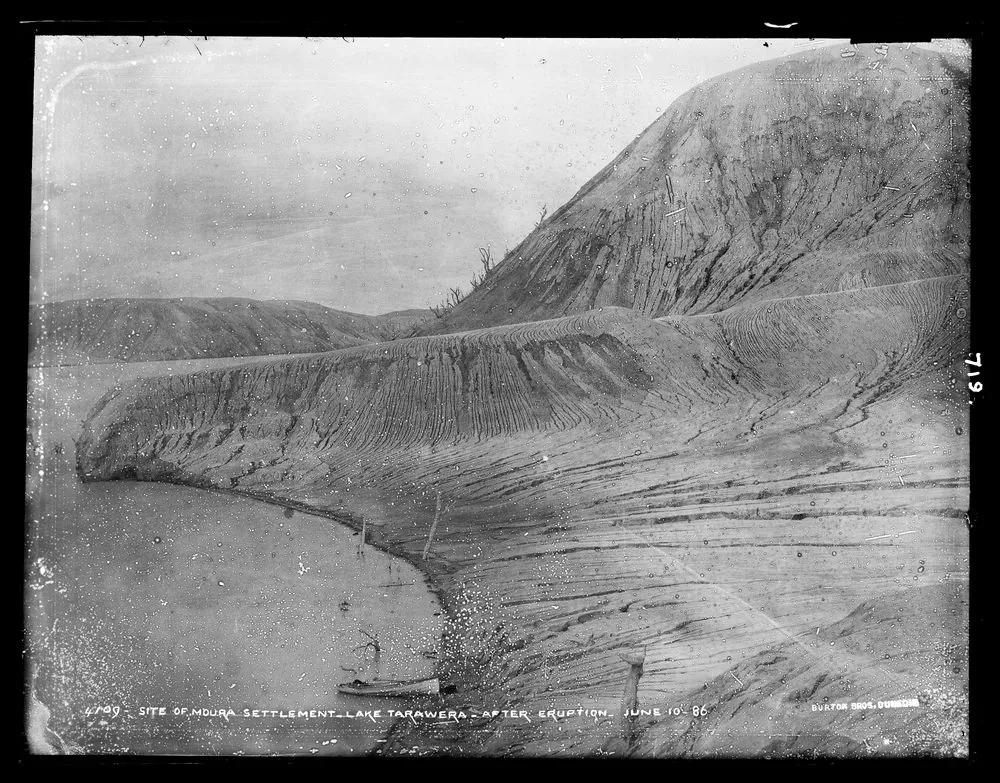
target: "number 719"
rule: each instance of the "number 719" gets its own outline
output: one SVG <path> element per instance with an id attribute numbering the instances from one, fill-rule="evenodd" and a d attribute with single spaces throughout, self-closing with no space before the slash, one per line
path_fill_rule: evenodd
<path id="1" fill-rule="evenodd" d="M 976 358 L 975 361 L 968 359 L 964 362 L 980 369 L 982 365 L 980 353 L 975 353 Z M 968 385 L 969 389 L 973 392 L 978 392 L 982 391 L 983 387 L 982 383 L 977 381 L 973 382 L 970 381 Z M 969 372 L 968 375 L 971 378 L 979 375 L 980 374 L 977 370 L 976 372 Z"/>

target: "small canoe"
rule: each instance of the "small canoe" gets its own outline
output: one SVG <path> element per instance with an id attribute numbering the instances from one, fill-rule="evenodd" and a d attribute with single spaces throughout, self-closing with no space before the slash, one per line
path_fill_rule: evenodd
<path id="1" fill-rule="evenodd" d="M 338 692 L 345 694 L 367 696 L 388 696 L 437 695 L 440 691 L 439 680 L 435 678 L 405 681 L 387 680 L 374 680 L 368 681 L 356 680 L 338 685 Z"/>

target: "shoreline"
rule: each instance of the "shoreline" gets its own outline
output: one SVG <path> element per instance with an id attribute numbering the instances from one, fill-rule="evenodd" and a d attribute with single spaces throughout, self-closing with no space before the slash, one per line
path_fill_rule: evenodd
<path id="1" fill-rule="evenodd" d="M 216 494 L 243 501 L 254 501 L 283 509 L 291 508 L 306 516 L 337 523 L 346 531 L 359 532 L 362 524 L 356 517 L 318 510 L 298 501 L 283 502 L 272 496 L 267 496 L 254 492 L 232 490 L 227 488 L 202 485 L 197 482 L 170 481 L 161 479 L 119 479 L 108 481 L 83 481 L 76 471 L 73 458 L 68 454 L 64 454 L 59 461 L 64 478 L 80 484 L 159 484 L 184 490 L 197 491 L 210 490 Z M 421 585 L 434 602 L 441 615 L 442 626 L 452 615 L 441 589 L 427 572 L 389 549 L 369 542 L 377 552 L 390 558 L 401 560 L 412 566 L 419 575 Z M 398 723 L 407 723 L 406 718 L 394 718 L 368 743 L 368 747 L 355 755 L 362 757 L 378 754 L 389 743 Z M 406 706 L 396 698 L 384 698 L 373 704 L 373 710 L 385 702 L 383 709 L 391 708 L 401 710 Z M 431 673 L 422 676 L 439 676 L 440 660 L 425 659 L 430 665 Z M 443 633 L 435 636 L 435 645 L 440 652 Z M 414 677 L 419 675 L 412 671 L 402 676 Z M 156 754 L 170 751 L 157 749 Z M 300 754 L 290 753 L 282 755 L 294 756 Z"/>
<path id="2" fill-rule="evenodd" d="M 112 481 L 124 480 L 151 483 L 166 484 L 208 491 L 229 496 L 253 500 L 283 508 L 289 508 L 304 514 L 330 520 L 358 533 L 362 530 L 363 520 L 348 512 L 343 514 L 315 508 L 300 501 L 290 499 L 283 500 L 271 495 L 266 495 L 250 490 L 240 490 L 206 484 L 163 479 L 131 479 L 112 479 Z M 446 607 L 442 587 L 434 582 L 434 574 L 425 569 L 426 561 L 420 560 L 414 562 L 410 560 L 405 552 L 366 540 L 365 545 L 370 546 L 378 551 L 406 562 L 418 570 L 424 578 L 428 589 L 437 598 L 443 609 L 451 613 Z"/>
<path id="3" fill-rule="evenodd" d="M 284 509 L 290 508 L 303 514 L 331 521 L 357 533 L 361 532 L 363 520 L 349 513 L 338 514 L 327 510 L 317 509 L 297 500 L 283 500 L 251 490 L 239 490 L 216 486 L 197 480 L 190 482 L 161 479 L 111 479 L 118 482 L 124 480 L 157 484 L 165 484 L 192 489 L 203 490 L 240 499 L 248 499 Z M 424 586 L 440 606 L 445 624 L 456 621 L 455 613 L 444 587 L 438 582 L 435 574 L 426 567 L 427 561 L 419 559 L 411 560 L 404 551 L 367 541 L 365 546 L 370 546 L 384 554 L 403 561 L 414 568 L 422 577 Z M 390 747 L 398 727 L 402 726 L 410 730 L 407 718 L 396 718 L 387 727 L 382 737 L 371 749 L 359 755 L 363 757 L 387 755 L 383 752 Z M 434 663 L 433 674 L 441 680 L 445 677 L 440 670 L 441 662 L 440 656 Z M 439 697 L 441 709 L 448 709 L 446 695 L 443 691 Z M 447 632 L 443 630 L 438 640 L 440 650 Z M 456 683 L 441 682 L 442 686 L 451 685 L 458 687 Z M 77 474 L 77 480 L 83 481 Z"/>
<path id="4" fill-rule="evenodd" d="M 260 502 L 333 522 L 354 533 L 360 533 L 364 523 L 360 516 L 347 512 L 337 512 L 313 507 L 294 499 L 282 499 L 269 492 L 224 487 L 213 484 L 196 475 L 189 475 L 172 478 L 132 477 L 111 480 L 116 482 L 129 481 L 169 485 L 186 489 L 205 490 L 233 498 Z M 433 570 L 426 567 L 429 563 L 416 557 L 411 559 L 403 549 L 371 541 L 371 529 L 366 543 L 381 554 L 403 561 L 418 572 L 423 587 L 434 600 L 441 614 L 442 633 L 436 636 L 436 647 L 441 651 L 444 624 L 455 621 L 454 608 Z M 58 472 L 70 480 L 81 484 L 100 483 L 79 473 L 76 457 L 76 445 L 83 432 L 77 428 L 72 432 L 61 432 L 58 424 L 43 423 L 39 418 L 38 425 L 47 436 L 64 445 L 65 449 L 59 460 Z M 147 365 L 151 362 L 131 362 L 108 361 L 66 365 L 28 365 L 29 383 L 36 373 L 56 370 L 96 368 L 101 371 L 138 365 Z M 179 362 L 228 360 L 235 367 L 259 361 L 301 358 L 310 354 L 282 354 L 278 355 L 257 355 L 242 357 L 208 357 L 204 359 L 163 360 L 155 363 L 168 367 Z M 361 756 L 376 754 L 387 746 L 398 722 L 409 722 L 398 718 L 387 725 L 378 742 Z M 434 676 L 440 676 L 441 659 L 430 661 Z"/>

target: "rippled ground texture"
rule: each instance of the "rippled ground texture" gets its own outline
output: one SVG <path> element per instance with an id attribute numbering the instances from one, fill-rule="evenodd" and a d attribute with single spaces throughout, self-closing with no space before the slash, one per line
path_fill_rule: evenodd
<path id="1" fill-rule="evenodd" d="M 864 602 L 930 586 L 955 585 L 900 604 L 915 615 L 936 611 L 938 631 L 963 649 L 968 455 L 963 355 L 969 295 L 962 275 L 748 305 L 709 316 L 650 319 L 619 307 L 551 321 L 403 341 L 272 363 L 144 381 L 105 401 L 88 422 L 78 453 L 81 473 L 88 479 L 157 478 L 279 496 L 376 522 L 384 546 L 417 560 L 425 544 L 440 492 L 443 508 L 426 568 L 443 591 L 452 616 L 440 674 L 463 687 L 456 699 L 538 707 L 618 707 L 625 676 L 618 652 L 646 646 L 646 663 L 639 696 L 645 704 L 701 704 L 701 693 L 730 670 L 808 634 L 820 638 Z M 959 660 L 942 683 L 922 680 L 928 668 L 881 678 L 893 660 L 925 654 L 936 637 L 905 633 L 905 617 L 881 641 L 849 652 L 835 645 L 805 652 L 816 640 L 793 644 L 805 667 L 821 654 L 824 672 L 858 672 L 848 697 L 909 698 L 934 686 L 960 699 L 967 673 Z M 489 752 L 593 752 L 613 745 L 615 721 L 499 724 L 476 728 Z M 880 752 L 939 752 L 934 738 L 906 744 L 897 737 L 914 713 L 900 708 L 829 725 L 813 745 L 824 754 L 868 745 Z M 761 721 L 812 716 L 809 688 L 779 706 L 752 698 L 742 705 Z M 683 723 L 662 720 L 649 727 L 647 741 L 661 752 L 684 753 Z M 736 714 L 722 727 L 727 752 L 756 752 L 756 740 L 742 740 L 747 718 Z M 428 748 L 469 747 L 467 726 L 423 732 Z M 937 720 L 929 706 L 920 720 Z"/>

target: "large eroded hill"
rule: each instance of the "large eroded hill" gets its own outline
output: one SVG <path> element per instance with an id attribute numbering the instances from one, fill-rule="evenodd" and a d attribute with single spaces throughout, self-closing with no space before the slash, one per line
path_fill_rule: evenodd
<path id="1" fill-rule="evenodd" d="M 649 316 L 717 312 L 740 302 L 850 289 L 958 273 L 967 268 L 969 208 L 968 129 L 968 64 L 959 58 L 911 46 L 825 48 L 753 65 L 708 81 L 682 95 L 655 122 L 510 253 L 487 280 L 446 318 L 426 326 L 438 332 L 556 317 L 608 305 L 633 308 Z"/>

